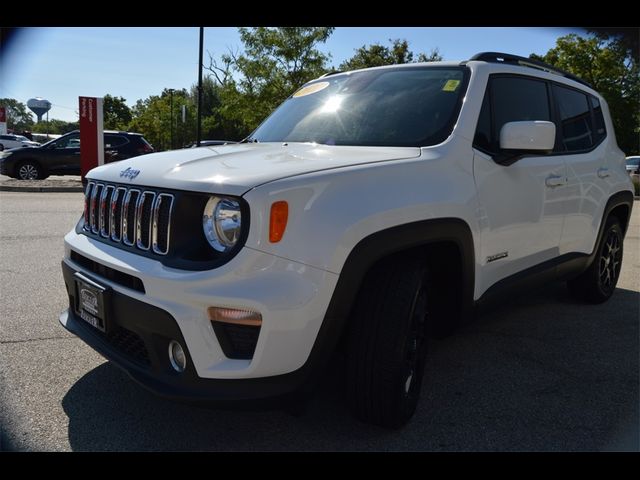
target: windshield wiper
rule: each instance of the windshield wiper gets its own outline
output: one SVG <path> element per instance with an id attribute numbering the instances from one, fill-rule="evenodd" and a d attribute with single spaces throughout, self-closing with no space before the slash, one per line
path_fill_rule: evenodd
<path id="1" fill-rule="evenodd" d="M 246 137 L 246 138 L 240 141 L 239 143 L 259 143 L 259 141 L 258 140 L 251 137 Z"/>

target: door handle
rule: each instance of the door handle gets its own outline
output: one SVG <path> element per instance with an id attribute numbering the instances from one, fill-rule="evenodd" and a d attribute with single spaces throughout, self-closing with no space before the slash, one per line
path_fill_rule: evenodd
<path id="1" fill-rule="evenodd" d="M 553 175 L 549 175 L 545 180 L 545 185 L 548 187 L 553 188 L 565 185 L 567 183 L 567 179 L 563 176 Z"/>
<path id="2" fill-rule="evenodd" d="M 608 168 L 602 167 L 597 170 L 597 174 L 599 178 L 606 178 L 610 176 L 611 175 Z"/>
<path id="3" fill-rule="evenodd" d="M 82 153 L 80 152 L 75 152 L 72 154 L 76 155 L 80 155 Z"/>

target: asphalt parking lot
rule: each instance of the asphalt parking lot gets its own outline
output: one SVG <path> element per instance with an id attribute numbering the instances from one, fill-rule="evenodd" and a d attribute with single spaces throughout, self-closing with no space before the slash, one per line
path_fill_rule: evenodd
<path id="1" fill-rule="evenodd" d="M 67 300 L 60 268 L 64 234 L 73 227 L 83 209 L 81 193 L 24 193 L 0 192 L 0 450 L 43 451 L 236 451 L 304 450 L 359 451 L 556 451 L 639 450 L 640 274 L 640 205 L 636 203 L 625 245 L 625 258 L 617 292 L 607 304 L 595 306 L 579 305 L 569 298 L 563 285 L 554 285 L 512 301 L 446 339 L 433 343 L 421 402 L 412 423 L 399 431 L 388 431 L 359 423 L 350 416 L 342 400 L 340 364 L 333 365 L 303 415 L 294 416 L 282 411 L 224 411 L 174 404 L 149 394 L 78 339 L 67 333 L 58 323 L 58 315 L 66 306 Z"/>

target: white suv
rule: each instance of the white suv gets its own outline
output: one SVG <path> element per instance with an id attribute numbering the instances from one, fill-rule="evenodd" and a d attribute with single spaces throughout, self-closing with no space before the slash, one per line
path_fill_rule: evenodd
<path id="1" fill-rule="evenodd" d="M 63 272 L 71 306 L 59 319 L 69 329 L 151 391 L 173 398 L 198 402 L 262 401 L 308 390 L 336 347 L 345 351 L 348 399 L 354 413 L 363 420 L 392 428 L 404 424 L 415 411 L 421 386 L 428 337 L 445 335 L 482 305 L 517 288 L 552 280 L 567 280 L 571 293 L 589 302 L 603 302 L 613 294 L 622 262 L 622 245 L 633 202 L 632 187 L 604 99 L 585 82 L 542 63 L 506 54 L 482 53 L 468 61 L 402 65 L 331 74 L 308 83 L 292 95 L 243 143 L 158 153 L 99 167 L 89 172 L 84 214 L 74 230 L 66 234 Z"/>
<path id="2" fill-rule="evenodd" d="M 0 151 L 7 149 L 26 147 L 33 147 L 40 146 L 40 143 L 31 141 L 26 137 L 21 135 L 5 134 L 0 136 Z"/>

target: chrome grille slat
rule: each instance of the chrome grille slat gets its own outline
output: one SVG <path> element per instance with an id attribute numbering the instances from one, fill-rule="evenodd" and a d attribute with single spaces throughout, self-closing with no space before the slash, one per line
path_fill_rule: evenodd
<path id="1" fill-rule="evenodd" d="M 98 235 L 99 229 L 99 201 L 98 197 L 101 195 L 104 185 L 97 183 L 93 189 L 91 197 L 91 203 L 90 222 L 91 232 Z"/>
<path id="2" fill-rule="evenodd" d="M 95 184 L 94 182 L 88 182 L 85 191 L 84 217 L 84 221 L 83 230 L 90 230 L 90 211 L 91 213 L 90 206 L 91 196 L 92 190 Z"/>
<path id="3" fill-rule="evenodd" d="M 119 187 L 115 189 L 110 206 L 110 218 L 111 240 L 115 242 L 120 242 L 122 238 L 122 208 L 123 202 L 127 189 L 123 187 Z"/>
<path id="4" fill-rule="evenodd" d="M 173 195 L 163 193 L 158 195 L 153 205 L 152 224 L 152 248 L 154 253 L 165 255 L 167 254 L 169 246 L 170 232 L 170 220 L 172 212 L 174 199 Z M 166 209 L 168 218 L 166 228 L 160 225 L 160 212 L 162 208 Z M 168 208 L 164 206 L 168 204 Z"/>
<path id="5" fill-rule="evenodd" d="M 149 191 L 144 191 L 139 197 L 136 212 L 136 246 L 143 250 L 148 250 L 151 246 L 151 238 L 152 218 L 151 211 L 156 196 L 155 192 Z"/>
<path id="6" fill-rule="evenodd" d="M 175 198 L 173 194 L 147 189 L 131 188 L 123 186 L 93 181 L 88 181 L 85 191 L 84 223 L 83 230 L 86 235 L 98 237 L 105 240 L 143 251 L 148 251 L 158 255 L 167 255 L 170 249 L 170 230 Z"/>
<path id="7" fill-rule="evenodd" d="M 99 221 L 100 235 L 104 238 L 108 238 L 110 235 L 110 217 L 107 211 L 107 199 L 110 206 L 114 190 L 114 186 L 108 185 L 103 188 L 99 208 Z"/>
<path id="8" fill-rule="evenodd" d="M 136 220 L 137 204 L 140 194 L 140 190 L 134 189 L 130 189 L 126 193 L 122 211 L 122 233 L 123 243 L 128 246 L 133 246 L 136 241 Z M 132 201 L 133 196 L 133 205 L 131 205 Z"/>

